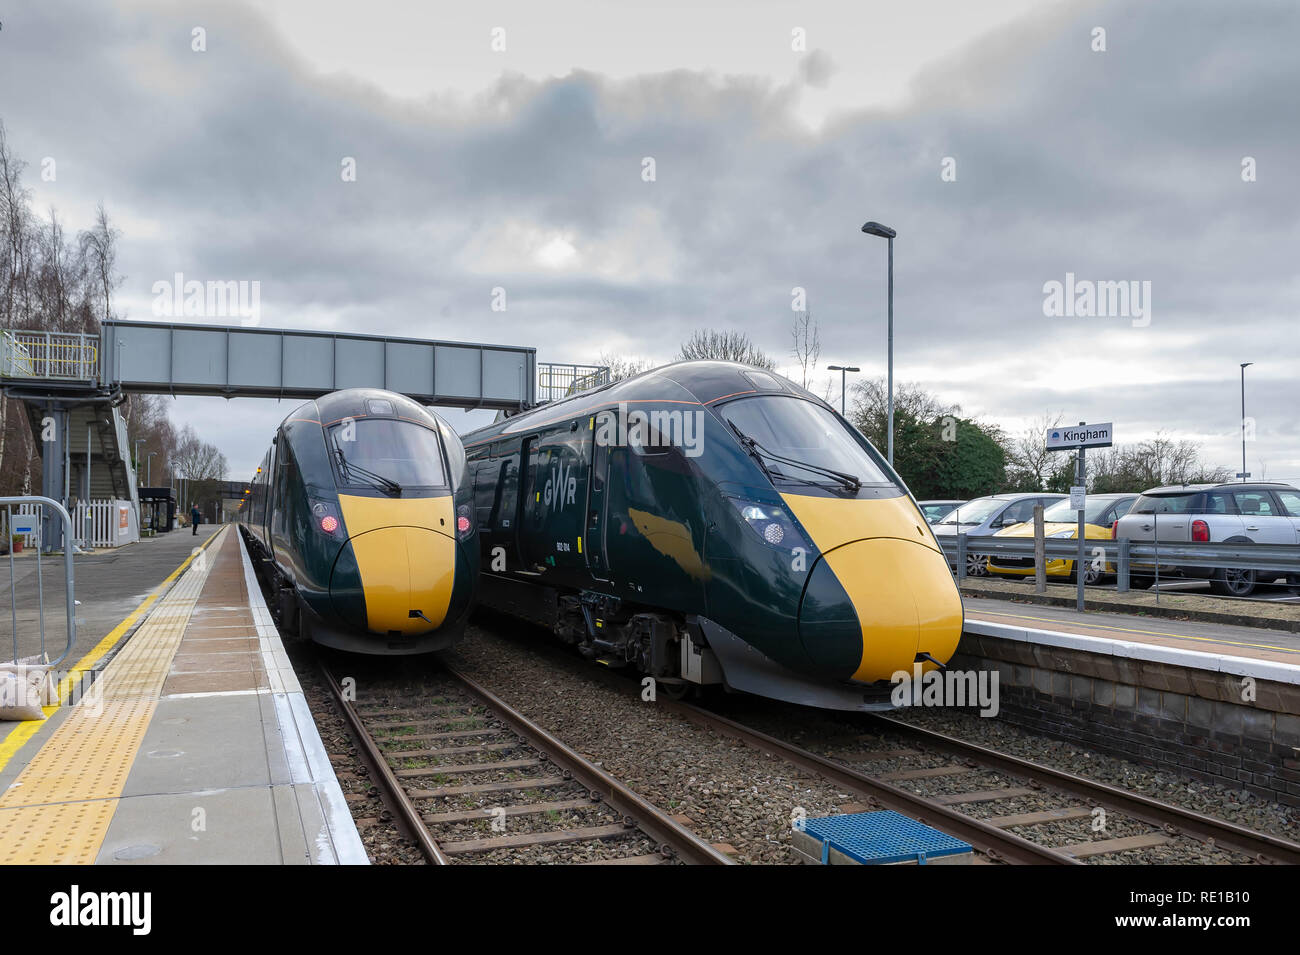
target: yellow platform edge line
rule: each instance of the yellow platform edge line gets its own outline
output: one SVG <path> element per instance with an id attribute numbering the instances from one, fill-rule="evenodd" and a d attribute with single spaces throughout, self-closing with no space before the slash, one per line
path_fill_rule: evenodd
<path id="1" fill-rule="evenodd" d="M 43 708 L 47 719 L 51 716 L 68 700 L 79 674 L 91 669 L 149 609 L 169 589 L 171 585 L 187 568 L 197 555 L 223 534 L 228 528 L 223 528 L 198 547 L 125 618 L 93 648 L 72 666 L 56 688 L 56 703 Z M 45 725 L 46 721 L 21 721 L 0 740 L 0 770 L 4 769 L 18 751 Z"/>

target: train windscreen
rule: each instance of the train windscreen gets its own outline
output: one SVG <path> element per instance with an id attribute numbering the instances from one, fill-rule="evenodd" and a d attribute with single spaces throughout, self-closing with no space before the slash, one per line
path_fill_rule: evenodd
<path id="1" fill-rule="evenodd" d="M 440 487 L 448 485 L 438 436 L 433 430 L 410 422 L 390 419 L 368 418 L 337 425 L 330 429 L 330 450 L 334 458 L 340 486 L 379 486 L 385 490 L 390 484 L 402 488 Z"/>
<path id="2" fill-rule="evenodd" d="M 819 405 L 802 399 L 779 396 L 759 396 L 729 402 L 720 409 L 722 416 L 742 434 L 771 456 L 768 469 L 779 477 L 801 480 L 817 477 L 791 463 L 783 463 L 774 456 L 851 476 L 862 484 L 891 484 L 891 479 L 862 445 L 858 443 L 834 414 Z"/>

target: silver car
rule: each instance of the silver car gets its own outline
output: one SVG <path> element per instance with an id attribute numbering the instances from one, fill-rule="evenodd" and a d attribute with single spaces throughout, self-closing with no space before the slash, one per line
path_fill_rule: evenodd
<path id="1" fill-rule="evenodd" d="M 1047 506 L 1064 499 L 1068 499 L 1068 495 L 1042 492 L 1020 492 L 1014 493 L 996 494 L 974 499 L 956 508 L 930 527 L 937 536 L 953 536 L 963 533 L 970 537 L 992 536 L 1002 529 L 1033 519 L 1034 506 L 1041 504 Z M 987 576 L 987 555 L 978 553 L 974 548 L 968 547 L 966 559 L 966 575 L 976 577 Z"/>
<path id="2" fill-rule="evenodd" d="M 1223 483 L 1157 487 L 1144 492 L 1127 515 L 1116 522 L 1113 536 L 1139 542 L 1204 543 L 1257 543 L 1291 545 L 1300 544 L 1300 489 L 1281 483 Z M 1246 569 L 1179 567 L 1160 563 L 1160 574 L 1208 579 L 1213 592 L 1230 596 L 1249 596 L 1259 584 L 1270 583 L 1280 575 Z M 1153 565 L 1134 563 L 1132 580 L 1135 587 L 1151 586 Z M 1300 578 L 1292 577 L 1287 582 L 1300 586 Z"/>

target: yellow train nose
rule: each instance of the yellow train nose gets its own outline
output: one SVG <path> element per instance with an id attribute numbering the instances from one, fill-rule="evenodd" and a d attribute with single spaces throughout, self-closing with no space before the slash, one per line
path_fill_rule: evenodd
<path id="1" fill-rule="evenodd" d="M 800 635 L 806 652 L 815 664 L 843 672 L 853 664 L 851 679 L 864 682 L 887 680 L 898 670 L 910 671 L 918 654 L 924 653 L 946 662 L 955 650 L 963 628 L 961 600 L 942 555 L 922 543 L 887 537 L 850 542 L 826 553 L 813 569 L 800 613 Z"/>
<path id="2" fill-rule="evenodd" d="M 944 558 L 912 500 L 902 494 L 878 499 L 848 499 L 799 495 L 782 496 L 822 554 L 810 574 L 800 610 L 799 627 L 803 647 L 812 664 L 825 675 L 868 682 L 887 680 L 898 670 L 910 671 L 918 653 L 926 653 L 945 663 L 956 649 L 963 623 L 961 599 Z"/>
<path id="3" fill-rule="evenodd" d="M 455 567 L 455 543 L 449 536 L 426 528 L 397 526 L 376 529 L 353 537 L 348 544 L 355 562 L 364 595 L 365 628 L 375 633 L 413 635 L 426 633 L 440 625 L 446 616 L 451 599 Z"/>

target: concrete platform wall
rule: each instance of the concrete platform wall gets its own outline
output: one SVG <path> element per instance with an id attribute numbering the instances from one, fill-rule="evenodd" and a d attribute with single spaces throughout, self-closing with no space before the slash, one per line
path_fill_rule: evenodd
<path id="1" fill-rule="evenodd" d="M 1232 673 L 965 633 L 951 665 L 958 669 L 992 669 L 999 673 L 1000 717 L 1017 725 L 1146 764 L 1164 767 L 1195 779 L 1238 788 L 1287 805 L 1300 807 L 1300 685 Z"/>

